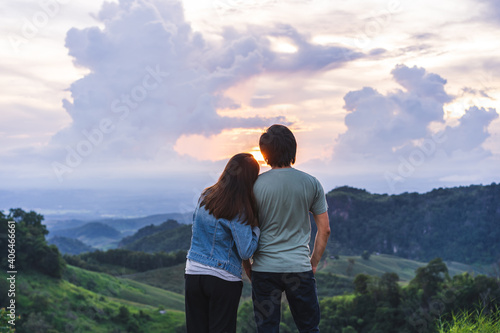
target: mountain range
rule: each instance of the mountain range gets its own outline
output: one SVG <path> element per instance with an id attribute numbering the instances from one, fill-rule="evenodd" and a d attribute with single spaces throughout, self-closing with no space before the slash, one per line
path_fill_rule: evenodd
<path id="1" fill-rule="evenodd" d="M 332 233 L 327 248 L 329 255 L 360 255 L 364 252 L 393 255 L 408 259 L 426 262 L 438 256 L 446 260 L 472 264 L 489 264 L 500 260 L 500 185 L 494 183 L 490 185 L 476 185 L 452 188 L 441 188 L 425 193 L 404 193 L 395 195 L 373 194 L 364 190 L 345 186 L 334 189 L 326 194 Z M 190 247 L 191 226 L 177 222 L 174 214 L 164 214 L 135 219 L 103 220 L 82 225 L 76 228 L 66 229 L 52 229 L 50 236 L 61 236 L 79 239 L 88 245 L 104 249 L 117 247 L 131 250 L 148 252 L 186 250 Z M 312 221 L 311 248 L 314 241 L 315 225 Z M 186 221 L 186 213 L 181 218 Z"/>

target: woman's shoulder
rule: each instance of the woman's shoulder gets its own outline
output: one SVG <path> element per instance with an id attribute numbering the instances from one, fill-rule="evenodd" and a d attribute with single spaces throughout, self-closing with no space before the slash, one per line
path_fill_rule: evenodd
<path id="1" fill-rule="evenodd" d="M 198 205 L 194 213 L 193 221 L 210 220 L 215 219 L 215 217 L 207 210 L 205 206 L 202 206 Z"/>

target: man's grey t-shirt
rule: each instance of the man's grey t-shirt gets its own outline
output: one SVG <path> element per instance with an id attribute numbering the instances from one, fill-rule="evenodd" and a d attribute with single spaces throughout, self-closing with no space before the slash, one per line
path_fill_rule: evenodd
<path id="1" fill-rule="evenodd" d="M 252 270 L 260 272 L 275 272 L 279 273 L 296 272 L 303 272 L 311 270 L 309 245 L 311 229 L 309 217 L 309 211 L 318 216 L 328 210 L 323 188 L 316 178 L 306 173 L 293 168 L 282 168 L 280 169 L 273 169 L 261 174 L 254 185 L 254 191 L 259 211 L 259 220 L 261 233 L 258 247 L 253 257 Z"/>

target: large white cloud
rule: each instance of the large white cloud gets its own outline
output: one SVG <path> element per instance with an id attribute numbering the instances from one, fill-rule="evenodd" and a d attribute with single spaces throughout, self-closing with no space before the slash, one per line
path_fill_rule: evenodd
<path id="1" fill-rule="evenodd" d="M 70 88 L 73 100 L 65 100 L 63 105 L 72 119 L 71 127 L 59 132 L 54 138 L 53 143 L 84 155 L 99 151 L 107 155 L 146 158 L 153 158 L 161 147 L 170 149 L 181 135 L 198 134 L 209 136 L 231 128 L 255 128 L 264 127 L 276 122 L 287 123 L 286 117 L 267 118 L 242 114 L 236 118 L 217 115 L 217 108 L 229 105 L 238 106 L 222 96 L 224 90 L 257 74 L 268 72 L 318 71 L 328 67 L 335 67 L 362 55 L 345 48 L 313 45 L 291 26 L 279 25 L 272 28 L 252 27 L 242 32 L 230 28 L 224 29 L 221 42 L 207 42 L 200 33 L 192 31 L 190 24 L 184 20 L 182 5 L 174 1 L 123 0 L 118 3 L 105 3 L 97 16 L 104 28 L 71 29 L 67 34 L 66 45 L 77 66 L 81 66 L 90 70 L 86 76 L 72 84 Z M 274 52 L 268 36 L 285 38 L 297 47 L 297 52 L 291 53 Z"/>
<path id="2" fill-rule="evenodd" d="M 443 132 L 442 130 L 442 136 L 447 139 L 442 145 L 443 149 L 450 155 L 451 155 L 457 152 L 462 153 L 462 152 L 470 154 L 474 152 L 486 156 L 490 153 L 481 146 L 490 135 L 488 131 L 488 125 L 499 116 L 496 110 L 492 108 L 487 109 L 474 106 L 467 110 L 463 116 L 459 119 L 459 124 L 455 126 L 447 126 Z"/>
<path id="3" fill-rule="evenodd" d="M 375 159 L 385 160 L 396 151 L 415 140 L 421 139 L 429 135 L 429 126 L 431 122 L 444 122 L 443 104 L 452 100 L 452 96 L 448 95 L 444 90 L 445 80 L 436 74 L 428 73 L 422 68 L 415 67 L 411 68 L 399 64 L 391 73 L 395 81 L 406 89 L 400 89 L 383 95 L 373 88 L 367 87 L 357 91 L 352 91 L 345 95 L 345 108 L 348 112 L 344 120 L 348 130 L 339 136 L 336 148 L 336 155 L 345 158 L 349 156 L 363 156 Z"/>
<path id="4" fill-rule="evenodd" d="M 439 180 L 454 175 L 453 179 L 463 177 L 470 173 L 473 168 L 477 169 L 489 163 L 480 163 L 492 153 L 482 146 L 490 135 L 488 127 L 498 116 L 496 109 L 473 106 L 467 109 L 457 121 L 453 122 L 445 117 L 445 106 L 456 98 L 447 93 L 444 88 L 446 80 L 436 74 L 428 72 L 423 68 L 398 65 L 391 72 L 394 80 L 404 88 L 382 94 L 372 87 L 365 87 L 360 90 L 352 91 L 345 95 L 345 108 L 348 112 L 345 118 L 346 132 L 338 136 L 334 147 L 333 162 L 336 166 L 361 164 L 370 165 L 371 171 L 363 170 L 368 173 L 381 174 L 380 179 L 385 181 L 389 187 L 389 192 L 397 191 L 397 186 L 413 177 L 424 177 L 427 181 L 431 180 L 435 186 Z"/>
<path id="5" fill-rule="evenodd" d="M 455 98 L 444 91 L 444 86 L 447 82 L 437 74 L 429 73 L 423 68 L 414 67 L 410 68 L 404 65 L 399 65 L 392 71 L 393 79 L 406 89 L 382 94 L 370 87 L 366 87 L 360 90 L 350 92 L 344 97 L 347 114 L 344 121 L 349 130 L 339 136 L 336 149 L 339 154 L 357 154 L 385 159 L 389 156 L 408 148 L 418 146 L 418 141 L 430 137 L 435 133 L 449 138 L 443 147 L 450 155 L 456 150 L 470 151 L 479 148 L 489 135 L 487 128 L 491 121 L 498 117 L 497 110 L 472 107 L 459 119 L 459 124 L 455 126 L 447 126 L 443 132 L 433 133 L 430 126 L 433 122 L 444 122 L 444 105 Z"/>

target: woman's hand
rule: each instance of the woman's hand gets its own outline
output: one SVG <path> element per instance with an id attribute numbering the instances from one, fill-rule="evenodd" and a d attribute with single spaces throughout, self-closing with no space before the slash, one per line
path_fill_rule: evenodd
<path id="1" fill-rule="evenodd" d="M 251 273 L 252 269 L 251 268 L 251 264 L 250 260 L 243 260 L 242 262 L 244 270 L 250 281 L 251 283 Z"/>

